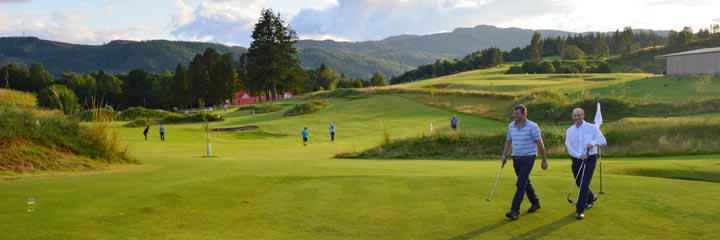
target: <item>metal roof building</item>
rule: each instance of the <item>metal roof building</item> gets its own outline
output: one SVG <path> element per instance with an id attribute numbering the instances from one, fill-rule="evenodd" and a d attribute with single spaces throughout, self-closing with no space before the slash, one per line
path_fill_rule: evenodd
<path id="1" fill-rule="evenodd" d="M 655 60 L 666 60 L 666 75 L 669 76 L 690 75 L 713 74 L 720 74 L 720 47 L 714 48 L 707 48 L 665 55 L 655 56 Z"/>

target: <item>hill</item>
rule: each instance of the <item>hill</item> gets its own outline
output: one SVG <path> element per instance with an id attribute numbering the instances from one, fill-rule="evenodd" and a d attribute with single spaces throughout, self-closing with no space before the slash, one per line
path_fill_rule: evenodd
<path id="1" fill-rule="evenodd" d="M 233 47 L 212 43 L 158 40 L 146 41 L 133 41 L 119 40 L 101 45 L 83 45 L 44 40 L 34 37 L 2 37 L 0 41 L 0 66 L 12 62 L 29 66 L 31 62 L 38 61 L 43 63 L 45 68 L 57 77 L 62 72 L 74 72 L 81 73 L 100 70 L 110 73 L 117 73 L 128 72 L 135 69 L 142 69 L 149 72 L 162 72 L 166 70 L 174 71 L 178 63 L 186 64 L 197 54 L 201 54 L 208 48 L 213 48 L 222 53 L 233 53 L 238 56 L 247 49 L 240 47 Z"/>

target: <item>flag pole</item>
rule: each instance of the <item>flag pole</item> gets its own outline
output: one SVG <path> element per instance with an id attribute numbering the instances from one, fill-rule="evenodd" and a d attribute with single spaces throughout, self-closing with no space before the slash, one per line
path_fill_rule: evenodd
<path id="1" fill-rule="evenodd" d="M 600 194 L 604 194 L 603 189 L 602 165 L 601 148 L 602 147 L 598 146 L 597 154 L 598 156 L 600 172 Z M 603 123 L 601 111 L 601 107 L 599 102 L 597 102 L 596 116 L 595 117 L 594 121 L 596 125 L 596 126 L 599 130 L 601 124 Z"/>

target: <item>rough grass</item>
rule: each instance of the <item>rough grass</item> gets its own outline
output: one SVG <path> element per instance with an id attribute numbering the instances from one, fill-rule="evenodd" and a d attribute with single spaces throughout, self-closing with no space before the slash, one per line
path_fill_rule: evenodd
<path id="1" fill-rule="evenodd" d="M 155 110 L 142 108 L 143 107 L 130 107 L 130 108 L 123 110 L 119 117 L 120 120 L 124 121 L 128 121 L 137 119 L 141 118 L 150 119 L 159 118 L 163 118 L 171 115 L 171 113 L 164 111 Z"/>
<path id="2" fill-rule="evenodd" d="M 0 108 L 14 107 L 33 108 L 37 105 L 36 99 L 34 94 L 31 94 L 23 92 L 1 88 L 0 89 Z"/>
<path id="3" fill-rule="evenodd" d="M 71 120 L 57 112 L 38 112 L 31 110 L 0 110 L 0 128 L 4 129 L 0 135 L 0 160 L 0 171 L 27 172 L 51 170 L 72 170 L 92 168 L 109 163 L 123 163 L 136 162 L 128 154 L 127 149 L 122 149 L 118 140 L 118 136 L 114 134 L 104 124 L 81 125 L 75 120 Z"/>

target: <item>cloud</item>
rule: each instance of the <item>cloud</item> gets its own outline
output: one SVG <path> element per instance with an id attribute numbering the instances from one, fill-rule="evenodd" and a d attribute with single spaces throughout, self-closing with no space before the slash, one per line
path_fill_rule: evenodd
<path id="1" fill-rule="evenodd" d="M 556 0 L 525 0 L 507 1 L 485 0 L 418 0 L 414 1 L 356 0 L 339 0 L 337 5 L 323 9 L 304 9 L 292 18 L 291 25 L 301 37 L 330 35 L 348 39 L 353 41 L 378 40 L 389 36 L 407 33 L 416 34 L 426 34 L 436 32 L 451 31 L 458 27 L 471 27 L 482 24 L 499 25 L 510 22 L 520 22 L 529 21 L 560 13 L 567 9 L 562 3 Z"/>
<path id="2" fill-rule="evenodd" d="M 173 16 L 172 25 L 175 29 L 171 31 L 172 35 L 179 39 L 198 41 L 206 41 L 217 42 L 232 45 L 236 45 L 249 46 L 251 34 L 255 23 L 259 17 L 260 9 L 252 5 L 241 8 L 222 3 L 202 2 L 190 13 L 185 7 L 183 2 L 178 0 L 179 6 L 184 11 L 181 15 Z"/>
<path id="3" fill-rule="evenodd" d="M 14 3 L 27 2 L 30 0 L 0 0 L 0 4 L 7 3 Z"/>

